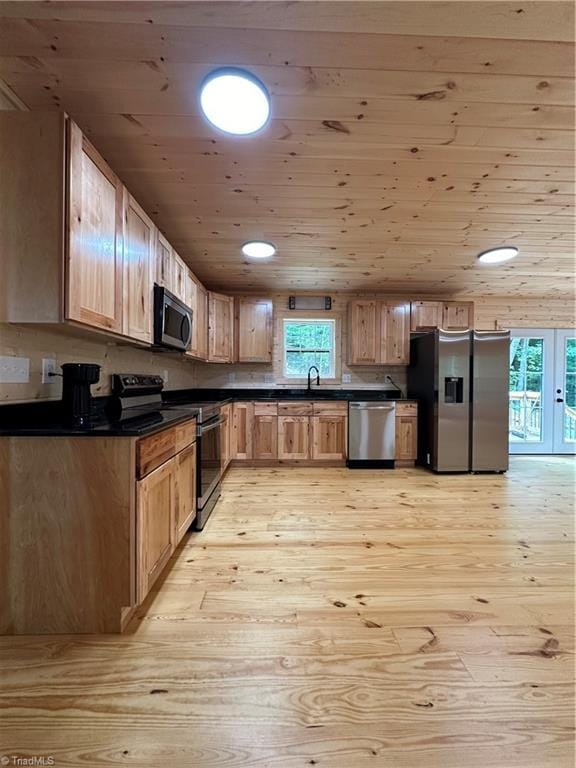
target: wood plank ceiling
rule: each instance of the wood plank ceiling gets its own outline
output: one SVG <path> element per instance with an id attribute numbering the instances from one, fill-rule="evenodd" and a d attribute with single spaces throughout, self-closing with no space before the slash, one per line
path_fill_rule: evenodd
<path id="1" fill-rule="evenodd" d="M 0 2 L 0 76 L 30 109 L 65 109 L 76 119 L 197 274 L 209 287 L 236 290 L 375 290 L 432 294 L 570 297 L 573 285 L 574 12 L 572 2 L 509 2 L 49 2 Z M 273 101 L 273 119 L 264 131 L 254 137 L 230 138 L 216 132 L 199 116 L 198 84 L 217 65 L 239 65 L 250 69 L 268 85 Z M 475 265 L 476 253 L 503 242 L 517 245 L 522 252 L 515 262 L 494 269 Z M 250 262 L 239 254 L 241 242 L 257 237 L 275 241 L 279 254 L 269 262 Z"/>

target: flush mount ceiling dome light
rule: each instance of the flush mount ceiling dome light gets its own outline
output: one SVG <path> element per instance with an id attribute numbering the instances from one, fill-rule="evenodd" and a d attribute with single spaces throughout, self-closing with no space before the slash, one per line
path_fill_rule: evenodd
<path id="1" fill-rule="evenodd" d="M 212 125 L 227 133 L 239 135 L 247 135 L 257 132 L 266 125 L 270 116 L 270 99 L 267 89 L 259 79 L 247 71 L 236 68 L 220 68 L 210 73 L 202 83 L 200 91 L 200 104 L 203 113 Z"/>
<path id="2" fill-rule="evenodd" d="M 263 241 L 251 241 L 246 243 L 242 247 L 242 251 L 244 255 L 254 258 L 268 258 L 274 255 L 276 252 L 275 246 L 271 243 Z"/>
<path id="3" fill-rule="evenodd" d="M 516 257 L 519 251 L 515 246 L 502 246 L 487 250 L 479 254 L 477 258 L 482 264 L 496 264 L 505 262 Z"/>

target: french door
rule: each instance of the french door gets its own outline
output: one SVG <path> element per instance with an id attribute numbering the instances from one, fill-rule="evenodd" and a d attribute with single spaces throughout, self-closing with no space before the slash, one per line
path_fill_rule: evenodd
<path id="1" fill-rule="evenodd" d="M 530 329 L 511 330 L 510 363 L 509 439 L 510 453 L 574 453 L 576 448 L 576 338 L 574 330 Z"/>

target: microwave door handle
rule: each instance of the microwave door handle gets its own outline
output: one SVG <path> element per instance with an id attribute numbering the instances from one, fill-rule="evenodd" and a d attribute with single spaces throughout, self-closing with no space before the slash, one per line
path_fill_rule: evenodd
<path id="1" fill-rule="evenodd" d="M 182 316 L 180 331 L 181 331 L 181 337 L 185 347 L 189 346 L 191 339 L 191 323 L 189 315 L 187 313 Z M 184 327 L 186 327 L 186 333 L 183 332 Z"/>

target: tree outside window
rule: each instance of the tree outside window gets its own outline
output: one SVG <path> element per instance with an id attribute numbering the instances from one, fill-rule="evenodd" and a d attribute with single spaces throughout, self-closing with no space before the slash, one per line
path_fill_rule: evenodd
<path id="1" fill-rule="evenodd" d="M 283 373 L 286 378 L 306 378 L 310 366 L 315 365 L 319 369 L 321 378 L 335 378 L 335 320 L 297 319 L 284 320 L 283 328 L 284 350 Z"/>

